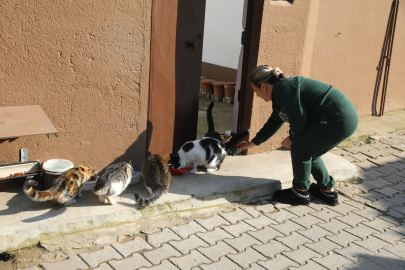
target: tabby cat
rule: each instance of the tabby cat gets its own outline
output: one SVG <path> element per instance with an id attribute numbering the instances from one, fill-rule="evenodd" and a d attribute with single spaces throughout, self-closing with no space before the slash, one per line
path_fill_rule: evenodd
<path id="1" fill-rule="evenodd" d="M 94 194 L 99 196 L 99 200 L 103 203 L 116 204 L 116 202 L 113 197 L 121 194 L 127 187 L 131 181 L 133 168 L 130 163 L 123 162 L 119 162 L 121 163 L 113 164 L 107 167 L 105 171 L 97 180 L 96 184 L 93 189 Z"/>
<path id="2" fill-rule="evenodd" d="M 141 197 L 138 193 L 135 193 L 135 197 L 140 206 L 144 207 L 152 204 L 164 194 L 167 193 L 172 179 L 166 163 L 159 155 L 155 154 L 146 158 L 143 163 L 141 171 L 143 175 L 144 179 L 144 184 L 151 196 L 145 199 Z"/>
<path id="3" fill-rule="evenodd" d="M 24 182 L 23 189 L 24 193 L 31 199 L 34 201 L 47 201 L 52 200 L 53 203 L 58 203 L 64 206 L 76 203 L 75 196 L 82 197 L 81 191 L 83 187 L 85 182 L 94 178 L 97 173 L 97 170 L 93 170 L 91 166 L 90 168 L 80 165 L 68 170 L 62 174 L 56 179 L 52 182 L 52 186 L 48 190 L 42 191 L 38 191 L 33 188 L 33 186 L 37 186 L 38 182 L 34 180 L 28 180 Z"/>
<path id="4" fill-rule="evenodd" d="M 193 164 L 193 168 L 189 173 L 196 173 L 198 166 L 202 166 L 206 168 L 208 172 L 216 171 L 219 170 L 222 163 L 225 158 L 227 152 L 230 148 L 235 146 L 237 142 L 247 135 L 252 131 L 249 129 L 231 138 L 228 142 L 224 143 L 214 138 L 206 137 L 185 143 L 181 148 L 176 154 L 170 154 L 171 164 L 172 168 L 177 169 L 181 169 L 185 167 L 189 164 Z"/>

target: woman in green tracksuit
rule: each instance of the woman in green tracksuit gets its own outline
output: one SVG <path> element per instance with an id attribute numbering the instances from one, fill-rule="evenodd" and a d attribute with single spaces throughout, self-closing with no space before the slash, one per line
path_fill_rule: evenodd
<path id="1" fill-rule="evenodd" d="M 338 205 L 338 194 L 334 189 L 335 181 L 329 174 L 322 160 L 321 156 L 333 148 L 354 133 L 358 125 L 358 114 L 353 104 L 343 93 L 331 86 L 322 82 L 300 76 L 286 78 L 279 68 L 272 69 L 265 64 L 254 69 L 249 77 L 250 83 L 257 96 L 267 101 L 272 101 L 273 112 L 265 125 L 250 142 L 242 142 L 236 145 L 242 149 L 250 149 L 261 144 L 273 136 L 285 122 L 290 124 L 289 137 L 285 138 L 281 145 L 291 149 L 291 154 L 294 180 L 292 189 L 278 190 L 273 195 L 274 200 L 294 205 L 309 205 L 309 193 L 331 205 Z M 309 179 L 312 174 L 317 183 L 311 184 Z"/>

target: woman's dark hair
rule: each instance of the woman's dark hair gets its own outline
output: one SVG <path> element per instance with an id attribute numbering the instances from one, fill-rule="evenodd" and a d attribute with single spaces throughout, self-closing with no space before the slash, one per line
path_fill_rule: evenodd
<path id="1" fill-rule="evenodd" d="M 266 83 L 272 85 L 273 85 L 278 81 L 286 77 L 284 75 L 283 73 L 278 67 L 274 68 L 274 69 L 266 65 L 262 65 L 257 67 L 253 70 L 249 76 L 249 82 L 256 86 L 256 87 L 260 88 L 262 83 Z"/>

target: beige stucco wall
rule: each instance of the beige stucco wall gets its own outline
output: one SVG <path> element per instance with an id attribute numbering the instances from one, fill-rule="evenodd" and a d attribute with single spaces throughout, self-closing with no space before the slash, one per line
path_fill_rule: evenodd
<path id="1" fill-rule="evenodd" d="M 75 164 L 81 164 L 102 169 L 113 162 L 132 160 L 135 168 L 139 170 L 145 155 L 145 134 L 147 119 L 150 56 L 151 0 L 97 1 L 30 1 L 17 0 L 0 2 L 0 106 L 40 105 L 59 132 L 57 136 L 38 135 L 18 138 L 14 141 L 0 141 L 0 163 L 19 162 L 19 149 L 28 147 L 30 160 L 39 159 L 43 161 L 54 158 L 63 158 L 71 160 Z"/>
<path id="2" fill-rule="evenodd" d="M 314 0 L 309 1 L 294 1 L 293 5 L 286 7 L 275 5 L 271 5 L 271 1 L 265 1 L 263 12 L 260 46 L 258 60 L 258 65 L 266 64 L 273 67 L 277 66 L 281 68 L 284 73 L 289 76 L 296 76 L 300 74 L 300 69 L 302 64 L 303 54 L 306 32 L 311 4 Z M 253 101 L 251 126 L 252 132 L 249 139 L 253 139 L 255 135 L 267 121 L 270 116 L 272 111 L 271 102 L 265 102 L 261 99 L 255 96 Z M 284 125 L 280 131 L 271 139 L 261 145 L 249 151 L 249 154 L 251 154 L 273 150 L 278 148 L 282 140 L 288 136 L 288 125 Z"/>
<path id="3" fill-rule="evenodd" d="M 379 63 L 391 7 L 392 1 L 368 0 L 344 0 L 338 1 L 329 0 L 320 2 L 314 45 L 314 52 L 311 64 L 310 77 L 321 80 L 333 85 L 347 95 L 355 105 L 360 116 L 372 116 L 373 97 L 377 74 L 377 67 Z M 385 108 L 385 112 L 396 110 L 405 109 L 405 93 L 404 89 L 405 67 L 405 54 L 403 53 L 405 46 L 405 5 L 400 1 L 393 50 Z M 381 87 L 376 112 L 380 112 Z"/>
<path id="4" fill-rule="evenodd" d="M 371 116 L 373 112 L 372 107 L 377 75 L 377 69 L 380 59 L 392 1 L 366 0 L 344 0 L 340 1 L 326 0 L 310 0 L 306 1 L 294 1 L 293 5 L 286 7 L 271 5 L 271 1 L 265 1 L 261 34 L 258 65 L 265 64 L 272 66 L 279 66 L 287 76 L 295 76 L 300 75 L 310 77 L 331 84 L 347 95 L 352 101 L 356 107 L 360 116 Z M 405 95 L 403 79 L 405 78 L 405 55 L 402 51 L 405 46 L 405 5 L 400 4 L 399 8 L 385 108 L 385 112 L 389 111 L 405 109 Z M 272 111 L 271 102 L 267 103 L 255 96 L 253 104 L 251 127 L 252 131 L 251 140 L 268 119 Z M 288 123 L 273 138 L 248 153 L 251 154 L 273 150 L 278 148 L 282 139 L 288 136 Z M 382 82 L 376 104 L 377 113 L 379 113 Z"/>

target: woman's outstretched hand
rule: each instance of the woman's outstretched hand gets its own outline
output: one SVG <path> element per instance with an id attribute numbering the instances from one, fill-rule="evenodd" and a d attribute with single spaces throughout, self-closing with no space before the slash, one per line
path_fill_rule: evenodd
<path id="1" fill-rule="evenodd" d="M 281 145 L 289 149 L 291 149 L 291 145 L 292 143 L 289 138 L 290 137 L 286 137 L 281 143 Z"/>
<path id="2" fill-rule="evenodd" d="M 235 147 L 237 147 L 242 150 L 250 149 L 256 146 L 253 142 L 242 141 L 235 145 Z"/>

